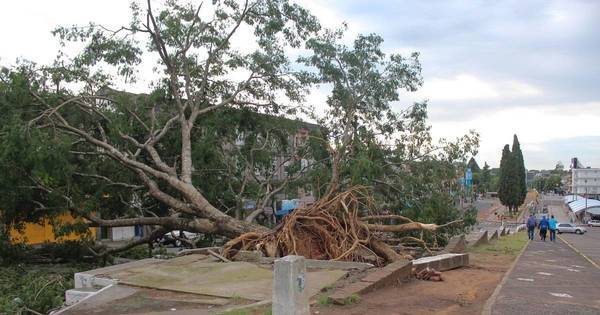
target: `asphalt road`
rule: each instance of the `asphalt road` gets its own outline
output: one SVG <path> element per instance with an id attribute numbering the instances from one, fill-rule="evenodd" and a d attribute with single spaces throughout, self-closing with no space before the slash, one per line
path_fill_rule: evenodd
<path id="1" fill-rule="evenodd" d="M 600 270 L 569 247 L 563 242 L 559 240 L 555 243 L 536 240 L 530 242 L 510 273 L 495 299 L 491 309 L 492 314 L 600 314 Z"/>
<path id="2" fill-rule="evenodd" d="M 570 234 L 566 234 L 564 233 L 560 235 L 564 240 L 568 242 L 586 256 L 595 262 L 600 266 L 600 227 L 586 227 L 587 231 L 584 235 Z"/>

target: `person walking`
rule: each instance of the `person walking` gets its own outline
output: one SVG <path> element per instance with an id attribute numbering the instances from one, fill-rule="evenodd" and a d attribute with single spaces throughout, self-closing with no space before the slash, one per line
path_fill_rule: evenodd
<path id="1" fill-rule="evenodd" d="M 540 234 L 541 240 L 545 242 L 546 238 L 547 231 L 549 226 L 549 223 L 545 216 L 543 216 L 539 224 Z"/>
<path id="2" fill-rule="evenodd" d="M 556 238 L 557 221 L 554 216 L 555 215 L 551 215 L 551 217 L 549 221 L 549 227 L 550 237 L 550 241 L 555 242 Z"/>
<path id="3" fill-rule="evenodd" d="M 536 219 L 534 215 L 532 214 L 530 214 L 530 216 L 527 221 L 528 236 L 530 240 L 533 240 L 534 238 L 534 233 L 536 225 Z"/>

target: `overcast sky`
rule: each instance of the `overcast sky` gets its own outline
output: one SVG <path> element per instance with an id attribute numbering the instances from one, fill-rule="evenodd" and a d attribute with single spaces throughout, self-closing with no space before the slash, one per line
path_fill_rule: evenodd
<path id="1" fill-rule="evenodd" d="M 327 27 L 338 27 L 344 20 L 349 25 L 348 38 L 360 33 L 379 33 L 385 40 L 385 51 L 391 53 L 420 52 L 425 84 L 417 93 L 404 93 L 401 101 L 394 105 L 401 109 L 416 101 L 429 99 L 429 116 L 435 137 L 453 138 L 474 129 L 481 133 L 482 139 L 480 152 L 476 158 L 482 166 L 485 161 L 496 168 L 504 144 L 512 142 L 512 135 L 516 133 L 521 141 L 526 167 L 530 169 L 553 168 L 559 159 L 568 167 L 570 158 L 577 156 L 585 166 L 600 167 L 600 1 L 397 1 L 323 1 L 297 1 L 309 8 Z M 41 63 L 50 63 L 55 56 L 58 46 L 49 32 L 57 25 L 83 24 L 92 21 L 115 26 L 127 23 L 129 19 L 129 0 L 59 0 L 47 1 L 21 0 L 3 2 L 0 6 L 3 15 L 0 21 L 0 65 L 11 65 L 18 56 Z M 325 93 L 317 91 L 309 99 L 317 105 L 324 100 Z"/>

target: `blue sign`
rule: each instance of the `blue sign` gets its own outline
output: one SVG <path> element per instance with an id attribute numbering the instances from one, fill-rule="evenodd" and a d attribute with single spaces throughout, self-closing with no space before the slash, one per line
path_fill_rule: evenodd
<path id="1" fill-rule="evenodd" d="M 468 168 L 465 175 L 466 183 L 467 186 L 472 186 L 472 182 L 473 176 L 472 170 L 469 168 Z"/>

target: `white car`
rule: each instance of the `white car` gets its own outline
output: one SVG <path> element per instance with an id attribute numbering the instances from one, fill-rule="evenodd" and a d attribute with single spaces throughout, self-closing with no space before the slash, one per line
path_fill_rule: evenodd
<path id="1" fill-rule="evenodd" d="M 591 227 L 600 227 L 600 220 L 592 220 L 588 221 L 588 226 Z"/>
<path id="2" fill-rule="evenodd" d="M 588 231 L 584 228 L 584 227 L 569 223 L 559 223 L 557 226 L 557 231 L 559 234 L 562 233 L 568 233 L 583 234 Z"/>
<path id="3" fill-rule="evenodd" d="M 163 235 L 158 241 L 158 242 L 164 246 L 168 245 L 172 245 L 176 247 L 180 247 L 188 245 L 186 243 L 181 241 L 181 239 L 192 241 L 192 242 L 202 236 L 201 234 L 186 231 L 174 230 Z"/>

